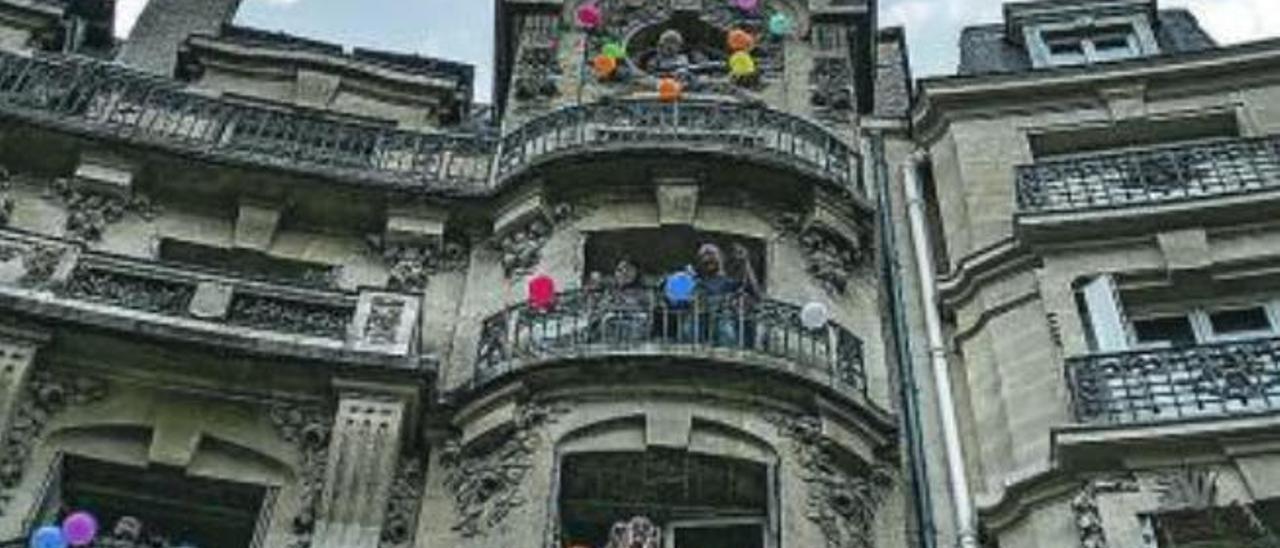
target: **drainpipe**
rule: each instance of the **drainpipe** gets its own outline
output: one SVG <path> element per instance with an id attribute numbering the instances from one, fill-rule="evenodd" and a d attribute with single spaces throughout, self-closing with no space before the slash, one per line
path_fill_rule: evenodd
<path id="1" fill-rule="evenodd" d="M 911 349 L 911 338 L 906 316 L 901 263 L 899 259 L 897 237 L 890 202 L 890 169 L 885 156 L 883 132 L 876 131 L 869 134 L 870 152 L 873 163 L 873 180 L 875 184 L 881 236 L 880 247 L 884 251 L 881 276 L 888 296 L 891 319 L 891 333 L 895 344 L 894 351 L 899 370 L 899 396 L 902 408 L 904 436 L 909 458 L 913 496 L 913 509 L 917 522 L 917 540 L 919 548 L 936 548 L 936 531 L 920 415 L 919 391 Z"/>
<path id="2" fill-rule="evenodd" d="M 932 254 L 932 245 L 929 239 L 919 181 L 919 165 L 928 157 L 923 151 L 911 154 L 903 168 L 907 208 L 920 284 L 920 292 L 938 404 L 957 531 L 957 546 L 961 548 L 978 548 L 975 514 L 962 449 L 938 304 L 935 270 Z"/>

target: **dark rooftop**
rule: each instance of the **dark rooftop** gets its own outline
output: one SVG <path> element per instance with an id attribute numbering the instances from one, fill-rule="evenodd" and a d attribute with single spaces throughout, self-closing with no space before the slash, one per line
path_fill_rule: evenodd
<path id="1" fill-rule="evenodd" d="M 474 67 L 468 64 L 413 54 L 362 48 L 347 51 L 342 45 L 298 36 L 282 32 L 265 30 L 228 24 L 223 27 L 220 39 L 252 47 L 265 47 L 295 51 L 301 51 L 347 58 L 390 69 L 412 74 L 449 78 L 459 81 L 459 88 L 470 88 L 474 78 Z"/>
<path id="2" fill-rule="evenodd" d="M 1006 39 L 1006 26 L 1001 23 L 965 27 L 960 39 L 960 59 L 958 75 L 970 75 L 1013 73 L 1033 70 L 1031 59 L 1020 37 L 1015 40 Z M 1200 26 L 1197 20 L 1190 12 L 1182 9 L 1166 9 L 1158 12 L 1154 31 L 1162 53 L 1171 54 L 1196 52 L 1216 48 L 1217 44 Z"/>

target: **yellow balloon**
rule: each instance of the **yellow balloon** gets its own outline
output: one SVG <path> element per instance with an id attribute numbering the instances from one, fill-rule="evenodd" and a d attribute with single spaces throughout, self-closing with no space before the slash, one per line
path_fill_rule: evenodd
<path id="1" fill-rule="evenodd" d="M 740 51 L 730 56 L 729 61 L 729 66 L 731 75 L 738 77 L 750 76 L 756 72 L 756 63 L 750 54 L 744 51 Z"/>

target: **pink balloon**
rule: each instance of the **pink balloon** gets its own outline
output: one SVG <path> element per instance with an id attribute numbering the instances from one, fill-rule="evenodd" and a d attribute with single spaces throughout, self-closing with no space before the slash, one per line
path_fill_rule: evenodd
<path id="1" fill-rule="evenodd" d="M 733 0 L 735 7 L 745 12 L 754 12 L 759 6 L 759 0 Z"/>
<path id="2" fill-rule="evenodd" d="M 68 543 L 72 546 L 86 546 L 93 542 L 98 531 L 98 525 L 96 520 L 90 513 L 83 511 L 77 511 L 67 516 L 64 520 L 62 526 L 63 534 Z"/>
<path id="3" fill-rule="evenodd" d="M 556 298 L 556 284 L 553 278 L 545 274 L 541 274 L 530 278 L 528 285 L 528 298 L 529 304 L 533 309 L 544 311 L 549 309 L 554 305 Z"/>
<path id="4" fill-rule="evenodd" d="M 588 29 L 594 29 L 600 26 L 602 19 L 602 13 L 600 7 L 594 3 L 588 3 L 579 7 L 576 13 L 577 22 L 579 26 Z"/>

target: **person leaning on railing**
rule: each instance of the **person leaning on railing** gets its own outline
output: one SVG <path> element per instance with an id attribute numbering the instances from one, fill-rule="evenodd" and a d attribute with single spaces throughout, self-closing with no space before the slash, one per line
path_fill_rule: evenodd
<path id="1" fill-rule="evenodd" d="M 734 257 L 741 265 L 744 279 L 740 280 L 728 275 L 723 252 L 718 245 L 707 243 L 698 248 L 695 271 L 697 286 L 695 316 L 687 315 L 680 328 L 681 338 L 686 342 L 709 342 L 715 345 L 739 345 L 741 331 L 748 327 L 744 318 L 754 299 L 761 294 L 748 249 L 741 244 L 733 244 Z M 696 325 L 702 326 L 699 330 Z"/>

